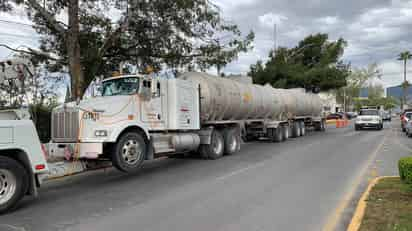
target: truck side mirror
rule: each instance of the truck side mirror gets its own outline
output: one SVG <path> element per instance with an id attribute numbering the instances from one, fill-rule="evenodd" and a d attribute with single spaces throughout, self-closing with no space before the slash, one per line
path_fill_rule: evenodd
<path id="1" fill-rule="evenodd" d="M 150 100 L 152 95 L 151 90 L 151 85 L 152 85 L 150 80 L 143 80 L 142 85 L 140 92 L 140 96 L 144 101 L 148 101 Z"/>

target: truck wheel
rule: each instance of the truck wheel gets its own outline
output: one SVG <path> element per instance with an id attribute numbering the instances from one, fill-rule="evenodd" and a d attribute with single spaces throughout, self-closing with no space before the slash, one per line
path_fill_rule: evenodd
<path id="1" fill-rule="evenodd" d="M 314 127 L 315 129 L 315 131 L 322 131 L 322 121 L 318 121 L 320 122 L 316 122 Z"/>
<path id="2" fill-rule="evenodd" d="M 320 125 L 321 123 L 321 131 L 325 131 L 326 129 L 326 127 L 325 120 L 321 120 Z"/>
<path id="3" fill-rule="evenodd" d="M 306 132 L 306 128 L 304 122 L 302 121 L 298 122 L 300 123 L 300 136 L 305 136 Z"/>
<path id="4" fill-rule="evenodd" d="M 273 142 L 282 142 L 283 140 L 284 135 L 283 126 L 280 125 L 276 128 L 271 128 L 271 131 L 270 138 L 272 141 Z"/>
<path id="5" fill-rule="evenodd" d="M 27 172 L 25 168 L 18 162 L 13 159 L 4 156 L 0 156 L 0 213 L 3 213 L 14 207 L 23 197 L 26 193 L 29 185 L 29 177 Z"/>
<path id="6" fill-rule="evenodd" d="M 136 132 L 127 132 L 122 135 L 118 142 L 116 143 L 114 152 L 112 154 L 112 163 L 117 169 L 121 171 L 130 173 L 136 170 L 140 167 L 144 160 L 146 156 L 148 148 L 145 140 L 142 135 Z"/>
<path id="7" fill-rule="evenodd" d="M 235 153 L 239 151 L 240 150 L 240 146 L 241 140 L 238 130 L 239 129 L 233 128 L 228 128 L 226 129 L 225 129 L 223 134 L 224 140 L 224 152 L 226 155 L 230 155 Z"/>
<path id="8" fill-rule="evenodd" d="M 295 121 L 294 120 L 292 128 L 292 132 L 291 137 L 294 138 L 299 137 L 300 135 L 300 131 L 299 122 Z"/>
<path id="9" fill-rule="evenodd" d="M 282 136 L 283 141 L 286 141 L 289 137 L 289 126 L 285 125 L 286 126 L 282 126 L 282 135 L 283 137 Z"/>
<path id="10" fill-rule="evenodd" d="M 214 129 L 211 136 L 211 140 L 210 144 L 204 144 L 200 145 L 199 151 L 200 151 L 202 157 L 205 158 L 212 159 L 214 160 L 219 158 L 222 157 L 225 149 L 224 144 L 224 139 L 222 135 L 219 130 Z"/>

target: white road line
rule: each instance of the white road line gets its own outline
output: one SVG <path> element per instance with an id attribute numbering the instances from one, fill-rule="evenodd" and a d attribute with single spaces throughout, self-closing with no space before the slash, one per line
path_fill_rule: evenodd
<path id="1" fill-rule="evenodd" d="M 253 165 L 249 165 L 248 167 L 242 168 L 231 172 L 225 175 L 221 176 L 215 179 L 218 181 L 222 181 L 233 176 L 240 174 L 252 169 L 263 166 L 265 163 L 266 165 L 266 161 L 262 161 L 262 162 L 257 163 Z"/>

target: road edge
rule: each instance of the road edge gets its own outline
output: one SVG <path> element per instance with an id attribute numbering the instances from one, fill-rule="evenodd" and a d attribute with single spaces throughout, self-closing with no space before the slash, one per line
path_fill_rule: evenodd
<path id="1" fill-rule="evenodd" d="M 350 223 L 347 229 L 347 231 L 358 231 L 359 229 L 365 213 L 367 202 L 368 197 L 372 188 L 382 179 L 395 178 L 400 177 L 398 176 L 382 176 L 374 178 L 370 183 L 369 183 L 367 188 L 363 193 L 357 204 L 355 211 L 353 215 Z"/>

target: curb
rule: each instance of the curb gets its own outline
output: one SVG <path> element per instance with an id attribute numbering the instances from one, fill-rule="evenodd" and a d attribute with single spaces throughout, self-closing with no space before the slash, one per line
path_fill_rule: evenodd
<path id="1" fill-rule="evenodd" d="M 371 190 L 381 179 L 393 178 L 397 178 L 400 176 L 382 176 L 380 177 L 374 178 L 368 185 L 367 189 L 366 190 L 362 195 L 358 203 L 355 211 L 353 215 L 350 223 L 347 229 L 347 231 L 358 231 L 359 229 L 364 216 L 367 203 L 367 199 L 369 195 Z"/>

